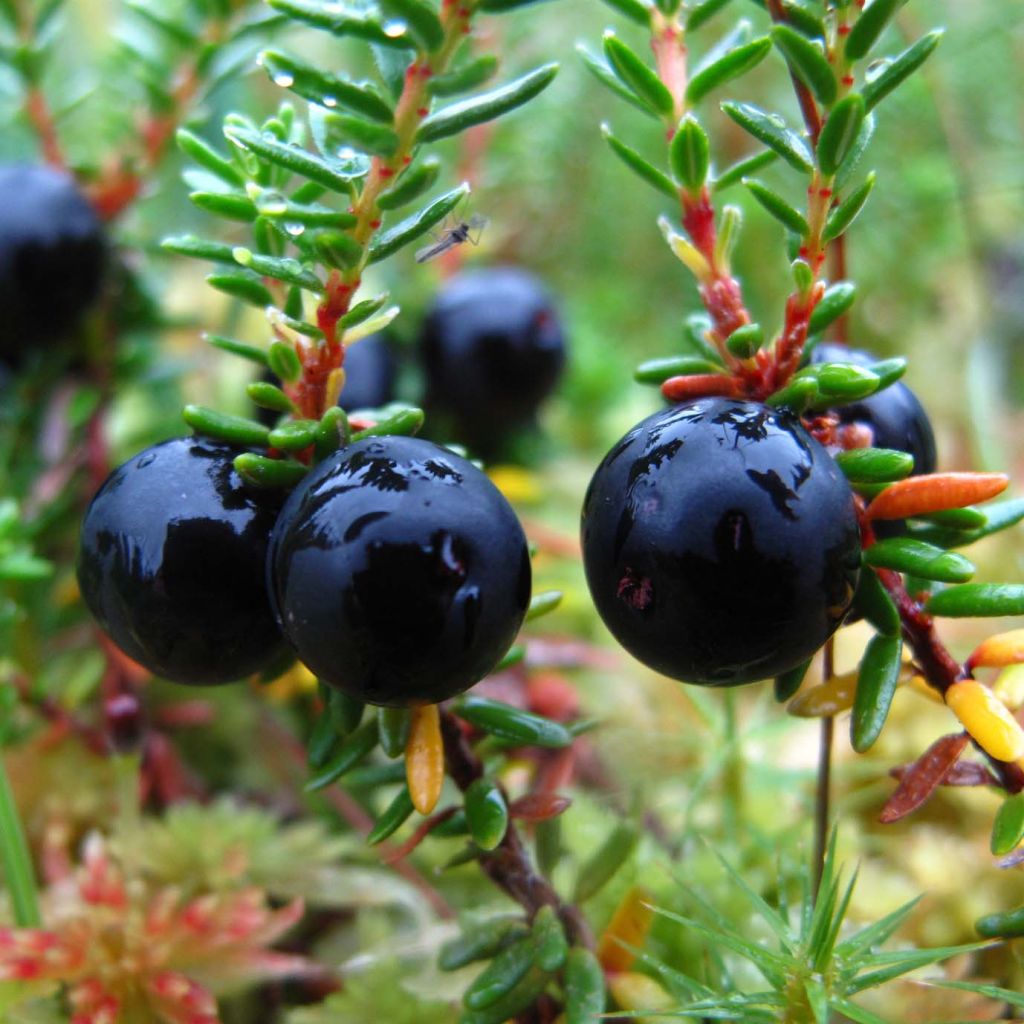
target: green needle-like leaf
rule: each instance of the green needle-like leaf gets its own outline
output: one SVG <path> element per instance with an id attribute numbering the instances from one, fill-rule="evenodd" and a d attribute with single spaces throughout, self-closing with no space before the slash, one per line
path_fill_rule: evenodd
<path id="1" fill-rule="evenodd" d="M 946 617 L 987 617 L 1024 615 L 1024 584 L 999 584 L 969 583 L 943 590 L 931 596 L 924 609 L 931 615 Z"/>
<path id="2" fill-rule="evenodd" d="M 905 536 L 880 540 L 864 551 L 864 560 L 866 564 L 879 568 L 887 568 L 912 575 L 918 578 L 951 583 L 963 583 L 970 579 L 975 570 L 974 565 L 963 556 Z"/>
<path id="3" fill-rule="evenodd" d="M 603 36 L 603 47 L 605 56 L 612 70 L 621 82 L 652 110 L 663 116 L 672 115 L 674 104 L 672 95 L 653 69 L 634 51 L 610 31 Z"/>
<path id="4" fill-rule="evenodd" d="M 692 77 L 687 85 L 686 94 L 687 101 L 691 104 L 696 104 L 709 93 L 720 86 L 741 76 L 756 66 L 766 57 L 772 46 L 771 39 L 767 37 L 762 37 L 732 49 L 716 61 L 702 69 Z"/>
<path id="5" fill-rule="evenodd" d="M 753 136 L 773 150 L 795 169 L 809 174 L 814 169 L 813 158 L 805 140 L 797 133 L 788 128 L 781 115 L 768 113 L 749 103 L 724 102 L 722 106 L 723 111 L 733 120 Z"/>
<path id="6" fill-rule="evenodd" d="M 830 178 L 835 175 L 841 165 L 853 150 L 861 131 L 867 110 L 863 96 L 853 93 L 840 100 L 832 109 L 822 129 L 817 146 L 817 155 L 819 166 L 823 175 Z"/>
<path id="7" fill-rule="evenodd" d="M 635 150 L 615 136 L 607 124 L 601 126 L 602 135 L 619 158 L 641 178 L 661 193 L 673 199 L 678 199 L 678 190 L 670 178 L 651 164 Z"/>
<path id="8" fill-rule="evenodd" d="M 474 125 L 490 121 L 524 104 L 544 90 L 554 80 L 559 68 L 558 64 L 552 63 L 540 67 L 501 87 L 448 106 L 428 116 L 421 124 L 417 133 L 418 143 L 432 142 L 461 132 Z"/>
<path id="9" fill-rule="evenodd" d="M 743 183 L 762 207 L 778 220 L 787 228 L 801 237 L 805 237 L 809 232 L 809 226 L 803 215 L 764 183 L 754 179 L 744 179 Z"/>
<path id="10" fill-rule="evenodd" d="M 465 720 L 484 731 L 516 744 L 559 748 L 570 746 L 573 737 L 564 726 L 535 714 L 521 710 L 503 703 L 485 698 L 472 696 L 462 699 L 456 707 L 456 713 Z"/>
<path id="11" fill-rule="evenodd" d="M 855 21 L 846 39 L 844 46 L 845 56 L 851 60 L 859 60 L 865 57 L 874 45 L 885 28 L 907 0 L 872 0 Z"/>
<path id="12" fill-rule="evenodd" d="M 860 753 L 867 751 L 877 739 L 888 715 L 899 676 L 902 641 L 899 636 L 877 635 L 869 642 L 861 663 L 851 721 L 851 739 L 854 749 Z"/>
<path id="13" fill-rule="evenodd" d="M 420 211 L 379 235 L 370 245 L 368 256 L 368 263 L 375 263 L 387 257 L 420 237 L 450 214 L 469 192 L 469 184 L 463 184 L 434 200 Z"/>
<path id="14" fill-rule="evenodd" d="M 936 30 L 925 35 L 892 60 L 882 71 L 865 84 L 862 92 L 866 107 L 869 111 L 895 89 L 926 61 L 939 44 L 943 34 L 941 30 Z"/>
<path id="15" fill-rule="evenodd" d="M 421 49 L 428 52 L 436 50 L 443 44 L 445 36 L 444 28 L 436 11 L 423 0 L 377 0 L 384 14 L 405 24 L 409 34 Z"/>
<path id="16" fill-rule="evenodd" d="M 778 24 L 773 27 L 771 34 L 773 42 L 786 59 L 792 71 L 809 86 L 819 102 L 826 106 L 831 105 L 835 100 L 838 88 L 834 69 L 825 55 L 822 45 L 807 38 L 807 36 L 786 24 Z"/>
<path id="17" fill-rule="evenodd" d="M 670 144 L 669 155 L 669 163 L 676 178 L 690 193 L 697 194 L 703 185 L 707 176 L 710 160 L 710 146 L 707 134 L 698 121 L 691 115 L 687 115 L 681 122 Z"/>
<path id="18" fill-rule="evenodd" d="M 312 102 L 327 108 L 341 107 L 353 113 L 390 125 L 394 117 L 394 112 L 389 104 L 370 83 L 356 83 L 342 77 L 325 72 L 305 62 L 275 50 L 266 50 L 260 56 L 259 61 L 273 81 Z"/>

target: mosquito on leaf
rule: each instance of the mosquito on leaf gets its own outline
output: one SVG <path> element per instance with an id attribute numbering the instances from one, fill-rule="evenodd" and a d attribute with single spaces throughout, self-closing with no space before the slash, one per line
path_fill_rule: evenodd
<path id="1" fill-rule="evenodd" d="M 431 244 L 417 251 L 415 257 L 416 263 L 425 263 L 439 256 L 458 245 L 468 242 L 473 245 L 479 244 L 480 234 L 488 222 L 487 217 L 474 213 L 468 221 L 460 221 L 453 226 L 442 231 L 438 239 Z"/>

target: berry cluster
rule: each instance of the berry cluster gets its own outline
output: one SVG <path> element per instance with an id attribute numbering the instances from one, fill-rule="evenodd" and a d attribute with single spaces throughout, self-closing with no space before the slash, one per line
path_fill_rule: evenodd
<path id="1" fill-rule="evenodd" d="M 279 664 L 289 646 L 324 680 L 360 700 L 396 706 L 443 699 L 471 686 L 495 666 L 515 637 L 528 607 L 531 577 L 526 539 L 507 501 L 479 469 L 447 450 L 419 438 L 381 437 L 356 442 L 323 461 L 297 487 L 282 507 L 275 493 L 250 491 L 233 469 L 234 448 L 198 438 L 169 440 L 140 453 L 112 474 L 91 503 L 83 523 L 78 573 L 83 598 L 104 630 L 122 650 L 156 674 L 181 683 L 199 685 L 226 683 Z"/>

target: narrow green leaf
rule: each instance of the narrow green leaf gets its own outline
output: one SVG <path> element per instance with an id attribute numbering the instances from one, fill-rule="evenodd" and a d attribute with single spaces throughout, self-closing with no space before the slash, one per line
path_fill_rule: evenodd
<path id="1" fill-rule="evenodd" d="M 914 466 L 913 456 L 905 452 L 891 449 L 868 448 L 844 451 L 835 456 L 835 461 L 849 480 L 856 482 L 867 482 L 871 483 L 888 482 L 902 479 L 912 473 Z"/>
<path id="2" fill-rule="evenodd" d="M 328 761 L 340 739 L 329 716 L 323 713 L 316 720 L 307 743 L 307 760 L 310 767 L 314 769 L 321 768 Z"/>
<path id="3" fill-rule="evenodd" d="M 779 114 L 770 114 L 751 104 L 745 103 L 725 102 L 721 106 L 725 113 L 751 135 L 768 146 L 794 168 L 805 173 L 811 173 L 814 168 L 813 158 L 805 140 L 798 134 L 786 126 L 785 120 Z"/>
<path id="4" fill-rule="evenodd" d="M 355 115 L 338 113 L 326 110 L 319 116 L 321 123 L 321 130 L 327 134 L 335 150 L 349 146 L 368 154 L 387 157 L 392 156 L 400 145 L 397 133 L 389 126 L 378 124 Z"/>
<path id="5" fill-rule="evenodd" d="M 693 194 L 698 194 L 707 177 L 710 161 L 710 146 L 707 134 L 698 121 L 691 115 L 687 115 L 681 122 L 670 144 L 669 155 L 670 165 L 677 181 Z"/>
<path id="6" fill-rule="evenodd" d="M 368 255 L 368 262 L 372 264 L 385 258 L 419 238 L 434 226 L 444 220 L 469 193 L 469 185 L 465 183 L 434 200 L 421 210 L 379 235 L 370 245 Z"/>
<path id="7" fill-rule="evenodd" d="M 414 407 L 406 407 L 389 415 L 372 426 L 352 434 L 352 441 L 356 441 L 373 436 L 386 436 L 391 435 L 410 436 L 416 434 L 422 426 L 425 417 L 422 410 Z"/>
<path id="8" fill-rule="evenodd" d="M 771 39 L 767 36 L 756 39 L 732 49 L 716 61 L 702 69 L 692 77 L 687 85 L 686 94 L 687 101 L 691 104 L 695 104 L 716 88 L 745 74 L 763 60 L 771 49 Z"/>
<path id="9" fill-rule="evenodd" d="M 308 419 L 297 419 L 287 421 L 279 426 L 270 430 L 269 442 L 272 447 L 288 452 L 299 452 L 311 446 L 314 442 L 319 421 Z"/>
<path id="10" fill-rule="evenodd" d="M 180 149 L 204 168 L 229 185 L 239 188 L 244 187 L 245 179 L 241 172 L 231 162 L 216 151 L 212 146 L 188 129 L 180 128 L 176 134 L 176 140 Z"/>
<path id="11" fill-rule="evenodd" d="M 265 133 L 259 133 L 232 126 L 225 129 L 225 134 L 230 141 L 275 165 L 315 182 L 335 192 L 350 194 L 352 179 L 362 177 L 367 171 L 359 165 L 353 165 L 351 172 L 344 170 L 339 163 L 331 163 L 295 145 L 282 143 Z"/>
<path id="12" fill-rule="evenodd" d="M 276 340 L 270 344 L 267 361 L 269 368 L 279 379 L 290 382 L 296 382 L 302 375 L 302 364 L 293 346 Z"/>
<path id="13" fill-rule="evenodd" d="M 361 726 L 346 739 L 342 749 L 324 768 L 312 776 L 303 789 L 307 792 L 314 792 L 334 782 L 364 759 L 376 747 L 379 737 L 376 720 L 372 718 Z"/>
<path id="14" fill-rule="evenodd" d="M 405 24 L 409 34 L 421 50 L 428 52 L 436 50 L 443 44 L 445 36 L 444 28 L 435 10 L 422 0 L 378 0 L 381 9 L 387 17 L 399 20 Z"/>
<path id="15" fill-rule="evenodd" d="M 268 428 L 255 421 L 196 405 L 186 405 L 182 412 L 183 419 L 197 433 L 226 441 L 230 443 L 249 446 L 267 446 L 269 432 Z"/>
<path id="16" fill-rule="evenodd" d="M 440 161 L 433 157 L 428 157 L 413 167 L 405 171 L 393 187 L 379 196 L 377 202 L 380 209 L 387 211 L 396 209 L 407 204 L 434 186 L 438 178 L 441 166 Z"/>
<path id="17" fill-rule="evenodd" d="M 561 748 L 571 745 L 572 736 L 562 725 L 540 716 L 500 702 L 481 697 L 469 696 L 461 700 L 456 706 L 456 713 L 466 721 L 484 731 L 505 740 L 525 746 L 539 746 L 553 748 Z"/>
<path id="18" fill-rule="evenodd" d="M 752 323 L 737 328 L 729 336 L 726 341 L 726 346 L 729 352 L 738 358 L 743 359 L 752 357 L 764 342 L 764 331 L 760 324 Z"/>
<path id="19" fill-rule="evenodd" d="M 714 192 L 720 191 L 748 177 L 753 173 L 769 165 L 778 159 L 778 155 L 774 150 L 768 149 L 733 164 L 718 175 L 711 183 L 711 187 Z"/>
<path id="20" fill-rule="evenodd" d="M 988 999 L 1004 1002 L 1017 1009 L 1024 1009 L 1024 994 L 1018 991 L 1012 991 L 999 986 L 977 983 L 941 980 L 936 980 L 931 983 L 938 987 L 970 992 L 983 996 Z"/>
<path id="21" fill-rule="evenodd" d="M 480 0 L 479 9 L 490 13 L 503 13 L 521 8 L 535 3 L 542 2 L 542 0 Z"/>
<path id="22" fill-rule="evenodd" d="M 552 590 L 539 593 L 531 598 L 526 617 L 526 621 L 531 621 L 544 616 L 555 610 L 561 603 L 564 595 L 562 591 Z"/>
<path id="23" fill-rule="evenodd" d="M 610 67 L 621 82 L 628 88 L 645 104 L 660 115 L 667 116 L 672 114 L 674 107 L 673 97 L 667 87 L 662 83 L 657 74 L 642 58 L 610 31 L 603 36 L 603 50 Z"/>
<path id="24" fill-rule="evenodd" d="M 864 551 L 864 560 L 866 564 L 879 568 L 887 568 L 923 579 L 952 583 L 963 583 L 970 579 L 975 570 L 974 565 L 963 556 L 905 536 L 880 540 Z"/>
<path id="25" fill-rule="evenodd" d="M 266 365 L 268 357 L 265 350 L 241 341 L 217 335 L 204 334 L 204 340 L 214 347 L 246 359 L 259 365 Z"/>
<path id="26" fill-rule="evenodd" d="M 550 974 L 535 966 L 530 968 L 522 979 L 501 997 L 484 1009 L 467 1011 L 462 1017 L 459 1024 L 501 1024 L 517 1017 L 534 1004 L 546 988 L 550 980 Z"/>
<path id="27" fill-rule="evenodd" d="M 361 301 L 349 310 L 338 322 L 339 328 L 348 329 L 362 323 L 381 310 L 389 298 L 389 294 L 386 292 L 374 298 Z"/>
<path id="28" fill-rule="evenodd" d="M 348 79 L 322 71 L 313 65 L 275 50 L 267 50 L 260 53 L 259 62 L 274 82 L 323 107 L 332 109 L 340 107 L 354 113 L 388 125 L 393 122 L 394 112 L 390 105 L 370 82 L 354 82 Z"/>
<path id="29" fill-rule="evenodd" d="M 899 677 L 902 641 L 899 636 L 876 635 L 868 644 L 860 666 L 851 721 L 851 742 L 857 752 L 864 753 L 875 743 L 887 717 Z"/>
<path id="30" fill-rule="evenodd" d="M 727 5 L 731 0 L 702 0 L 704 1 L 693 5 L 689 11 L 686 21 L 686 33 L 692 33 L 701 27 L 712 17 Z"/>
<path id="31" fill-rule="evenodd" d="M 810 660 L 774 678 L 774 695 L 777 703 L 784 703 L 791 699 L 799 689 L 811 664 Z"/>
<path id="32" fill-rule="evenodd" d="M 323 292 L 323 284 L 317 276 L 297 260 L 292 258 L 271 256 L 255 253 L 244 247 L 235 247 L 232 252 L 236 263 L 262 276 L 274 278 L 318 294 Z"/>
<path id="33" fill-rule="evenodd" d="M 544 90 L 554 79 L 558 71 L 558 64 L 552 63 L 540 67 L 501 87 L 445 107 L 427 117 L 421 124 L 417 133 L 417 143 L 432 142 L 458 133 L 474 125 L 490 121 L 524 104 Z"/>
<path id="34" fill-rule="evenodd" d="M 856 1024 L 891 1024 L 891 1022 L 845 999 L 833 998 L 831 1006 Z"/>
<path id="35" fill-rule="evenodd" d="M 762 207 L 786 227 L 801 237 L 805 237 L 809 232 L 809 227 L 803 215 L 780 196 L 766 185 L 758 180 L 746 178 L 743 183 Z"/>
<path id="36" fill-rule="evenodd" d="M 844 49 L 845 56 L 851 61 L 863 59 L 875 44 L 887 25 L 907 0 L 872 0 L 856 20 L 846 38 Z"/>
<path id="37" fill-rule="evenodd" d="M 1024 906 L 1011 911 L 997 912 L 982 917 L 976 921 L 975 928 L 980 935 L 987 938 L 1014 938 L 1024 936 Z"/>
<path id="38" fill-rule="evenodd" d="M 348 36 L 363 39 L 383 47 L 412 48 L 413 43 L 404 27 L 389 31 L 377 20 L 354 7 L 350 7 L 338 0 L 269 0 L 271 6 L 291 18 L 340 37 Z"/>
<path id="39" fill-rule="evenodd" d="M 575 886 L 573 902 L 583 902 L 595 895 L 608 883 L 630 858 L 639 843 L 640 835 L 631 824 L 623 822 L 616 826 L 601 845 L 581 867 Z"/>
<path id="40" fill-rule="evenodd" d="M 507 804 L 498 785 L 488 778 L 482 777 L 474 781 L 467 790 L 465 796 L 465 814 L 471 837 L 480 848 L 488 851 L 493 850 L 500 844 L 505 835 L 508 826 L 509 816 Z M 466 1003 L 475 1009 L 474 1003 Z"/>
<path id="41" fill-rule="evenodd" d="M 566 1024 L 600 1024 L 605 1009 L 606 997 L 604 973 L 594 953 L 584 947 L 575 947 L 568 952 L 564 975 Z"/>
<path id="42" fill-rule="evenodd" d="M 234 468 L 245 481 L 253 486 L 263 489 L 291 489 L 302 480 L 308 471 L 308 467 L 296 461 L 287 459 L 275 459 L 247 452 L 234 458 Z"/>
<path id="43" fill-rule="evenodd" d="M 371 830 L 367 836 L 367 844 L 375 845 L 389 838 L 412 815 L 414 808 L 407 784 L 403 785 L 387 807 L 376 820 Z"/>
<path id="44" fill-rule="evenodd" d="M 52 563 L 23 550 L 22 552 L 11 552 L 0 557 L 0 582 L 32 582 L 48 578 L 53 575 L 54 567 Z"/>
<path id="45" fill-rule="evenodd" d="M 963 508 L 944 510 L 915 518 L 934 525 L 959 530 L 973 530 L 988 525 L 989 518 L 986 513 L 974 507 L 968 506 Z"/>
<path id="46" fill-rule="evenodd" d="M 844 401 L 853 401 L 869 396 L 877 391 L 880 383 L 879 377 L 868 368 L 849 363 L 828 363 L 815 366 L 819 393 L 824 400 L 836 399 Z"/>
<path id="47" fill-rule="evenodd" d="M 874 186 L 876 178 L 875 172 L 871 171 L 864 182 L 829 214 L 823 235 L 823 241 L 830 241 L 842 235 L 862 210 Z"/>
<path id="48" fill-rule="evenodd" d="M 167 238 L 161 242 L 161 248 L 166 251 L 181 255 L 223 263 L 234 264 L 233 247 L 222 243 L 205 240 L 193 235 L 186 235 Z"/>
<path id="49" fill-rule="evenodd" d="M 827 32 L 823 18 L 817 7 L 816 3 L 812 6 L 804 3 L 799 0 L 782 0 L 782 5 L 785 22 L 791 25 L 810 39 L 825 40 Z"/>
<path id="50" fill-rule="evenodd" d="M 607 123 L 601 126 L 602 135 L 619 158 L 641 178 L 661 193 L 675 200 L 678 200 L 678 192 L 674 184 L 669 177 L 656 168 L 637 152 L 614 135 Z"/>
<path id="51" fill-rule="evenodd" d="M 816 152 L 820 169 L 824 177 L 833 177 L 852 151 L 861 131 L 867 112 L 863 96 L 853 93 L 840 100 L 831 110 L 819 136 Z"/>
<path id="52" fill-rule="evenodd" d="M 319 692 L 334 725 L 336 731 L 339 735 L 347 736 L 360 726 L 365 710 L 366 705 L 320 680 L 319 685 Z"/>
<path id="53" fill-rule="evenodd" d="M 1024 615 L 1024 584 L 987 584 L 980 583 L 960 585 L 943 590 L 931 596 L 924 609 L 931 615 L 947 617 L 988 617 Z"/>
<path id="54" fill-rule="evenodd" d="M 320 259 L 329 266 L 336 269 L 346 270 L 357 265 L 363 257 L 364 249 L 352 236 L 342 231 L 327 230 L 318 232 L 313 239 L 313 246 Z"/>
<path id="55" fill-rule="evenodd" d="M 448 97 L 460 94 L 483 85 L 496 74 L 499 64 L 498 58 L 490 53 L 478 57 L 457 68 L 446 73 L 432 77 L 427 84 L 428 91 L 433 97 Z"/>
<path id="56" fill-rule="evenodd" d="M 482 1010 L 494 1004 L 516 986 L 525 976 L 534 963 L 534 944 L 528 937 L 507 947 L 499 953 L 469 987 L 464 994 L 464 1003 L 470 1010 Z"/>
<path id="57" fill-rule="evenodd" d="M 569 951 L 565 931 L 553 906 L 545 905 L 537 913 L 534 919 L 532 930 L 532 938 L 535 949 L 535 961 L 544 970 L 553 972 L 562 969 Z"/>
<path id="58" fill-rule="evenodd" d="M 892 60 L 882 71 L 865 84 L 862 91 L 866 109 L 870 111 L 884 98 L 896 88 L 925 62 L 938 45 L 943 35 L 942 30 L 935 30 L 922 37 Z"/>
<path id="59" fill-rule="evenodd" d="M 386 756 L 390 758 L 395 758 L 403 755 L 407 744 L 411 725 L 411 712 L 405 708 L 396 708 L 382 707 L 378 713 L 378 724 L 381 748 Z"/>
<path id="60" fill-rule="evenodd" d="M 993 855 L 1000 856 L 1010 853 L 1018 847 L 1024 838 L 1024 793 L 1018 793 L 1004 799 L 995 817 L 992 829 L 990 847 Z"/>
<path id="61" fill-rule="evenodd" d="M 457 970 L 477 961 L 491 959 L 508 946 L 527 937 L 529 932 L 519 917 L 502 916 L 465 928 L 462 934 L 442 945 L 439 961 L 440 968 L 445 971 Z"/>
<path id="62" fill-rule="evenodd" d="M 325 412 L 319 423 L 314 443 L 317 462 L 321 461 L 348 443 L 351 438 L 351 431 L 346 413 L 339 407 L 335 406 Z"/>
<path id="63" fill-rule="evenodd" d="M 650 26 L 650 7 L 639 0 L 604 0 L 605 3 L 637 24 L 646 28 Z"/>
<path id="64" fill-rule="evenodd" d="M 723 368 L 721 364 L 700 357 L 682 356 L 676 356 L 646 361 L 634 370 L 634 380 L 640 383 L 659 385 L 671 377 L 683 375 L 711 373 L 720 373 Z"/>
<path id="65" fill-rule="evenodd" d="M 826 291 L 816 306 L 809 320 L 808 329 L 810 334 L 816 334 L 822 332 L 833 322 L 848 311 L 855 301 L 856 295 L 856 287 L 852 282 L 840 281 L 830 286 Z"/>
<path id="66" fill-rule="evenodd" d="M 246 391 L 249 398 L 257 405 L 263 408 L 282 413 L 295 411 L 294 405 L 282 389 L 266 381 L 257 381 L 248 385 Z"/>
<path id="67" fill-rule="evenodd" d="M 774 25 L 771 31 L 772 40 L 785 58 L 791 69 L 812 91 L 819 102 L 828 107 L 834 102 L 838 89 L 835 72 L 824 53 L 823 46 L 787 24 Z"/>
<path id="68" fill-rule="evenodd" d="M 891 636 L 899 635 L 901 622 L 898 610 L 876 573 L 869 568 L 864 568 L 861 572 L 854 598 L 854 607 L 880 634 Z"/>
<path id="69" fill-rule="evenodd" d="M 264 308 L 273 303 L 273 296 L 257 275 L 244 274 L 245 273 L 219 273 L 208 275 L 205 280 L 209 285 L 217 290 L 255 306 L 259 308 Z"/>
<path id="70" fill-rule="evenodd" d="M 863 121 L 860 131 L 851 148 L 837 172 L 834 185 L 835 189 L 842 191 L 847 187 L 864 153 L 867 149 L 874 135 L 877 120 L 873 114 L 869 114 Z"/>
<path id="71" fill-rule="evenodd" d="M 637 109 L 650 116 L 657 117 L 657 113 L 641 100 L 617 78 L 608 65 L 600 58 L 590 52 L 584 44 L 577 44 L 576 50 L 582 59 L 587 70 L 608 89 Z"/>

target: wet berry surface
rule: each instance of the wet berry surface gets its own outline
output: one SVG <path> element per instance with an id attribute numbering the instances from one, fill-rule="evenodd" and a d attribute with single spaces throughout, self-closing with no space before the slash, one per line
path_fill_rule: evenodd
<path id="1" fill-rule="evenodd" d="M 83 598 L 103 629 L 125 653 L 158 675 L 180 683 L 206 685 L 238 680 L 281 658 L 286 649 L 269 606 L 264 573 L 266 550 L 280 500 L 246 488 L 231 465 L 237 450 L 220 443 L 198 438 L 179 438 L 147 448 L 114 471 L 93 500 L 83 523 L 77 573 Z"/>
<path id="2" fill-rule="evenodd" d="M 515 639 L 529 602 L 531 572 L 525 536 L 508 502 L 480 470 L 443 448 L 420 439 L 391 437 L 360 440 L 319 465 L 293 492 L 283 510 L 273 538 L 268 571 L 282 626 L 299 656 L 318 677 L 363 701 L 395 706 L 445 699 L 473 685 L 493 668 Z"/>
<path id="3" fill-rule="evenodd" d="M 735 685 L 766 678 L 795 667 L 811 656 L 838 627 L 851 601 L 860 559 L 859 535 L 850 488 L 829 455 L 794 419 L 760 404 L 715 398 L 660 411 L 638 424 L 609 452 L 594 475 L 583 506 L 582 534 L 587 581 L 599 613 L 618 641 L 640 661 L 672 678 L 709 685 Z"/>

